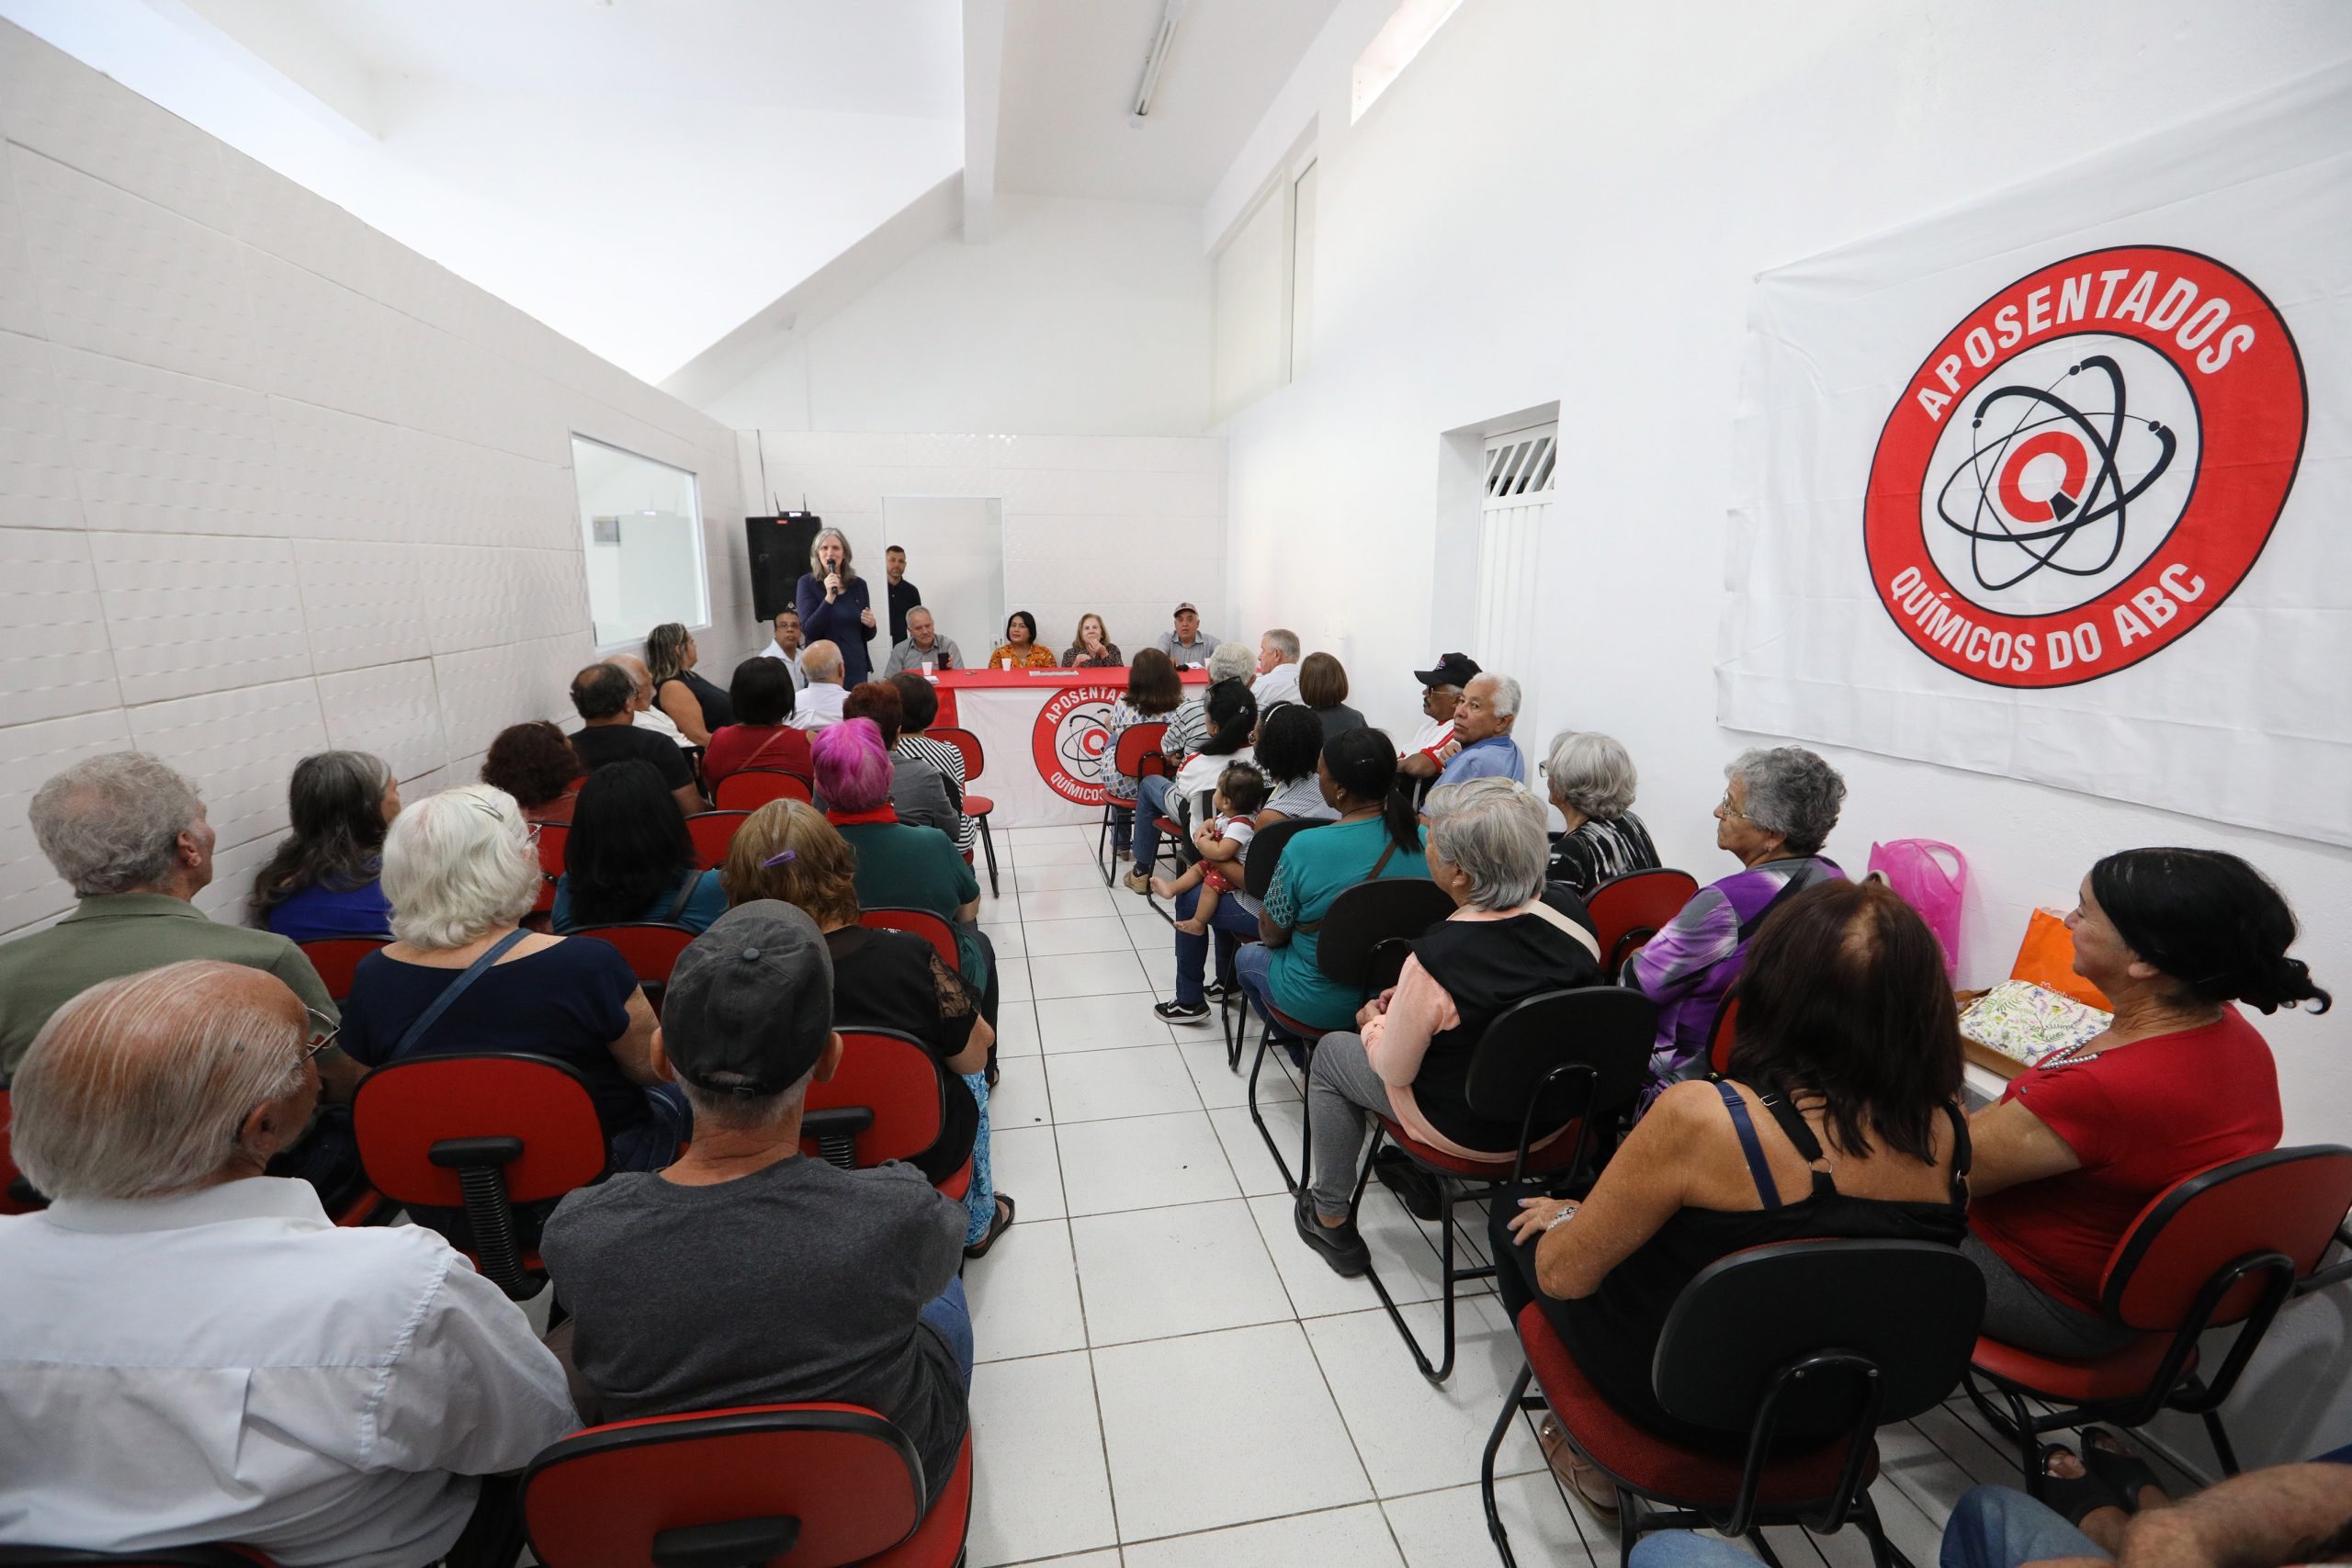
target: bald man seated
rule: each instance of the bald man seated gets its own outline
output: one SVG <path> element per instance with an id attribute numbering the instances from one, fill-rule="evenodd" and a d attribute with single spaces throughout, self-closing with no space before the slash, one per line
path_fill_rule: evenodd
<path id="1" fill-rule="evenodd" d="M 262 1175 L 270 1158 L 304 1126 L 320 1091 L 304 1005 L 284 983 L 263 971 L 219 961 L 187 961 L 99 983 L 59 1008 L 25 1055 L 13 1084 L 13 1154 L 51 1207 L 0 1222 L 0 1541 L 119 1551 L 237 1541 L 288 1565 L 410 1568 L 428 1562 L 511 1563 L 521 1545 L 508 1486 L 477 1479 L 518 1469 L 577 1425 L 560 1362 L 535 1337 L 525 1314 L 435 1234 L 419 1227 L 335 1228 L 308 1184 Z"/>
<path id="2" fill-rule="evenodd" d="M 802 667 L 808 682 L 806 688 L 797 694 L 794 712 L 786 718 L 786 725 L 811 731 L 841 722 L 847 694 L 844 684 L 844 661 L 839 647 L 830 640 L 820 639 L 808 645 L 802 655 Z"/>

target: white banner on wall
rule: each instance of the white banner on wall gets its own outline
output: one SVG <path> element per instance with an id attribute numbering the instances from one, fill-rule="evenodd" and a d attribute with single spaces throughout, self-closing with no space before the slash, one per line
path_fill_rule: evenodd
<path id="1" fill-rule="evenodd" d="M 1760 276 L 1754 292 L 1737 437 L 1744 500 L 1732 510 L 1726 610 L 1717 651 L 1718 717 L 1724 724 L 2038 782 L 2315 840 L 2352 845 L 2352 70 L 2340 69 L 1894 231 Z"/>

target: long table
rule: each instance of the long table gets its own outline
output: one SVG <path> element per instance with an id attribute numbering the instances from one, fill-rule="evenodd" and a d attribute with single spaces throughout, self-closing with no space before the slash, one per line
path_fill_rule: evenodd
<path id="1" fill-rule="evenodd" d="M 986 773 L 971 788 L 993 802 L 992 824 L 998 829 L 1097 823 L 1105 793 L 1102 781 L 1114 760 L 1106 751 L 1107 719 L 1127 687 L 1127 670 L 955 671 L 931 677 L 941 696 L 940 726 L 957 726 L 976 735 L 982 746 Z M 1188 686 L 1206 684 L 1205 671 L 1183 671 Z"/>

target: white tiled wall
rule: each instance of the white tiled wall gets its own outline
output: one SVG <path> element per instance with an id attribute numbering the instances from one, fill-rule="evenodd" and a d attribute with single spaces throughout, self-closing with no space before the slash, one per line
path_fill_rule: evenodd
<path id="1" fill-rule="evenodd" d="M 884 495 L 971 495 L 1002 500 L 1006 608 L 1030 610 L 1038 620 L 1040 640 L 1064 649 L 1082 613 L 1097 612 L 1127 656 L 1170 628 L 1176 603 L 1195 603 L 1210 633 L 1255 642 L 1258 629 L 1231 626 L 1224 614 L 1226 444 L 1223 438 L 899 434 L 770 431 L 740 434 L 745 495 L 763 498 L 762 482 L 788 507 L 806 506 L 857 536 L 879 517 Z M 1001 638 L 1001 628 L 944 628 L 974 660 L 981 659 Z M 909 577 L 921 583 L 920 562 L 910 563 Z M 749 592 L 738 604 L 748 620 Z"/>
<path id="2" fill-rule="evenodd" d="M 385 755 L 413 795 L 470 778 L 496 730 L 527 716 L 570 717 L 565 684 L 593 654 L 569 447 L 574 431 L 698 473 L 718 613 L 701 643 L 718 670 L 758 647 L 747 624 L 736 445 L 731 433 L 22 31 L 0 22 L 0 935 L 52 919 L 72 903 L 30 840 L 24 804 L 40 781 L 77 758 L 135 744 L 196 776 L 220 837 L 215 886 L 200 903 L 231 918 L 285 821 L 285 780 L 297 758 L 331 744 Z"/>

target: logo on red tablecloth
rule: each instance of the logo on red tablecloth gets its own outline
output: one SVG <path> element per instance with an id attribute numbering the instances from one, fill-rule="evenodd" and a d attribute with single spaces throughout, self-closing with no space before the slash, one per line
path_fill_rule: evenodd
<path id="1" fill-rule="evenodd" d="M 1107 762 L 1108 721 L 1113 706 L 1124 694 L 1119 686 L 1081 685 L 1065 688 L 1042 706 L 1033 729 L 1033 757 L 1041 778 L 1057 795 L 1079 805 L 1100 806 L 1106 797 L 1102 776 Z"/>
<path id="2" fill-rule="evenodd" d="M 2261 291 L 2230 267 L 2199 254 L 2163 247 L 2120 247 L 2085 254 L 2030 274 L 1997 292 L 1954 326 L 1912 377 L 1881 434 L 1865 499 L 1865 545 L 1874 589 L 1901 632 L 1927 657 L 1973 680 L 2012 688 L 2058 687 L 2110 675 L 2172 645 L 2219 607 L 2255 565 L 2281 512 L 2300 461 L 2306 423 L 2305 384 L 2298 351 L 2285 323 Z"/>

